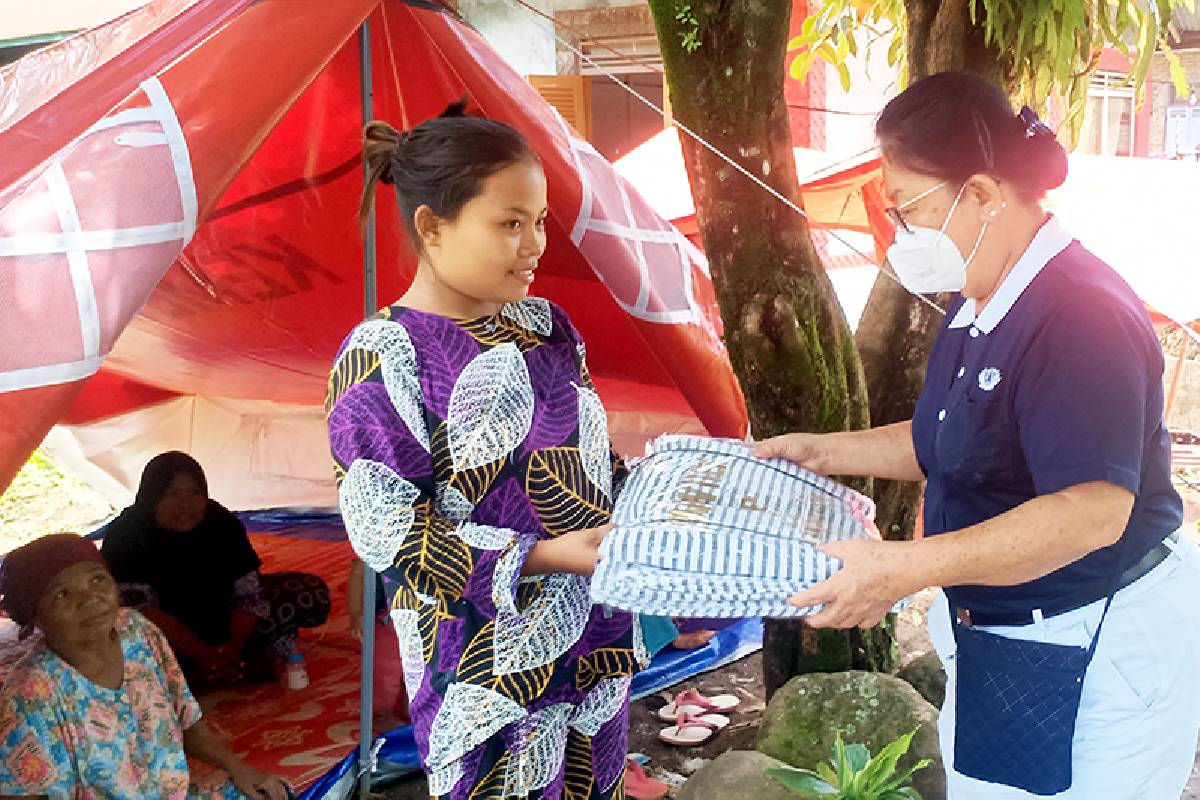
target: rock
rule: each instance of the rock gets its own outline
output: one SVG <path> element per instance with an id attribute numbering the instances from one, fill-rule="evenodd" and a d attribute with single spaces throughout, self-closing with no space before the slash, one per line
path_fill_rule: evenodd
<path id="1" fill-rule="evenodd" d="M 947 677 L 941 662 L 936 653 L 932 652 L 917 657 L 896 672 L 896 677 L 903 679 L 910 684 L 931 704 L 936 708 L 940 709 L 944 700 Z"/>
<path id="2" fill-rule="evenodd" d="M 798 796 L 769 776 L 767 770 L 773 767 L 788 766 L 782 762 L 756 751 L 727 751 L 690 777 L 676 796 L 676 800 L 797 800 Z"/>
<path id="3" fill-rule="evenodd" d="M 864 743 L 873 755 L 894 739 L 914 728 L 918 729 L 907 755 L 900 763 L 901 769 L 921 758 L 929 758 L 932 763 L 913 777 L 913 785 L 925 800 L 944 800 L 946 790 L 937 732 L 937 711 L 908 683 L 892 675 L 856 671 L 805 675 L 793 679 L 774 694 L 762 719 L 756 746 L 760 752 L 794 766 L 812 769 L 830 756 L 837 731 L 841 730 L 844 743 Z"/>

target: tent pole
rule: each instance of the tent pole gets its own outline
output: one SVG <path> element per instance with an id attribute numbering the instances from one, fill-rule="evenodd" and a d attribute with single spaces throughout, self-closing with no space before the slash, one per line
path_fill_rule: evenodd
<path id="1" fill-rule="evenodd" d="M 366 800 L 370 792 L 371 776 L 371 753 L 373 742 L 373 681 L 376 592 L 376 572 L 365 563 L 362 571 L 363 587 L 363 600 L 360 702 L 360 734 L 358 795 L 361 800 Z M 363 257 L 364 297 L 364 317 L 369 318 L 377 312 L 376 267 L 376 226 L 373 207 L 365 227 Z M 372 67 L 369 24 L 365 19 L 359 31 L 361 112 L 363 124 L 373 118 L 373 100 Z M 364 186 L 366 182 L 366 173 L 364 169 Z"/>

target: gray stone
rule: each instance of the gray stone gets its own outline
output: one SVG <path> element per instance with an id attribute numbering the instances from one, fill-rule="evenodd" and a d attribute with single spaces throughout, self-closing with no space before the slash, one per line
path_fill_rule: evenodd
<path id="1" fill-rule="evenodd" d="M 768 768 L 788 766 L 782 762 L 756 751 L 727 751 L 690 777 L 676 796 L 676 800 L 797 800 L 797 795 L 768 775 Z"/>
<path id="2" fill-rule="evenodd" d="M 895 738 L 917 727 L 908 755 L 900 763 L 901 769 L 921 758 L 929 758 L 932 763 L 913 777 L 913 785 L 925 800 L 945 800 L 945 782 L 936 727 L 938 712 L 908 683 L 892 675 L 856 671 L 798 676 L 777 691 L 768 706 L 760 726 L 756 746 L 760 752 L 795 766 L 811 769 L 829 758 L 838 730 L 846 743 L 863 743 L 874 755 Z"/>
<path id="3" fill-rule="evenodd" d="M 914 659 L 896 672 L 896 676 L 911 684 L 934 708 L 940 709 L 944 701 L 947 677 L 943 665 L 935 652 L 929 652 Z"/>

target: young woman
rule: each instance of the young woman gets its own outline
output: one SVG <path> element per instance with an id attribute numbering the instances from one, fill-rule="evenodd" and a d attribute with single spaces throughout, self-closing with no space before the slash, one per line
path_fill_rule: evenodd
<path id="1" fill-rule="evenodd" d="M 628 693 L 632 674 L 648 660 L 632 615 L 591 607 L 588 584 L 611 513 L 614 468 L 603 407 L 589 379 L 582 340 L 561 309 L 528 294 L 546 243 L 547 185 L 538 159 L 520 133 L 498 122 L 464 115 L 461 103 L 404 134 L 379 121 L 367 125 L 364 157 L 370 180 L 362 206 L 369 209 L 377 181 L 393 186 L 418 265 L 412 285 L 397 303 L 354 329 L 344 343 L 331 373 L 328 424 L 346 527 L 359 558 L 400 583 L 390 612 L 397 628 L 414 729 L 432 795 L 456 800 L 519 797 L 621 798 L 625 759 Z"/>
<path id="2" fill-rule="evenodd" d="M 888 260 L 913 292 L 958 292 L 930 356 L 924 388 L 912 420 L 863 432 L 787 435 L 762 443 L 759 454 L 783 456 L 821 473 L 925 481 L 924 540 L 843 542 L 825 548 L 845 565 L 833 578 L 792 598 L 796 606 L 825 605 L 809 623 L 837 627 L 876 624 L 896 600 L 926 586 L 945 586 L 945 599 L 930 612 L 930 631 L 950 677 L 939 723 L 950 798 L 1059 798 L 1122 800 L 1179 797 L 1191 771 L 1200 723 L 1200 570 L 1194 545 L 1177 535 L 1182 505 L 1169 480 L 1169 439 L 1163 424 L 1162 354 L 1144 307 L 1128 286 L 1041 209 L 1040 198 L 1066 178 L 1066 154 L 1053 135 L 1027 108 L 1016 116 L 1001 90 L 978 76 L 946 72 L 919 81 L 888 104 L 876 124 L 896 238 Z"/>
<path id="3" fill-rule="evenodd" d="M 144 467 L 134 504 L 104 528 L 102 552 L 114 577 L 120 582 L 123 602 L 138 609 L 164 632 L 192 681 L 220 681 L 270 677 L 294 647 L 299 627 L 317 627 L 325 621 L 330 609 L 329 589 L 318 576 L 302 573 L 259 574 L 261 563 L 240 520 L 218 502 L 209 498 L 205 474 L 197 461 L 185 453 L 174 451 L 157 455 Z"/>
<path id="4" fill-rule="evenodd" d="M 38 539 L 8 554 L 0 571 L 0 593 L 5 608 L 25 636 L 38 631 L 30 651 L 17 663 L 0 692 L 0 795 L 8 797 L 138 800 L 145 798 L 245 798 L 283 800 L 290 795 L 285 782 L 247 765 L 201 719 L 201 712 L 162 633 L 137 612 L 118 608 L 118 589 L 94 544 L 76 534 L 57 534 Z M 190 779 L 185 753 L 229 772 L 232 781 L 203 787 Z"/>

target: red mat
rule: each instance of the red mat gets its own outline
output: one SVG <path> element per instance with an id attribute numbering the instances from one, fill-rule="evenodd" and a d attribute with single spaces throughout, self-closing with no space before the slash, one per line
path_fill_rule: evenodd
<path id="1" fill-rule="evenodd" d="M 328 622 L 320 628 L 301 630 L 300 647 L 304 651 L 310 683 L 305 690 L 289 691 L 278 684 L 212 689 L 198 695 L 207 721 L 230 741 L 234 751 L 260 770 L 285 777 L 300 789 L 323 774 L 358 745 L 360 646 L 350 635 L 346 615 L 346 580 L 352 553 L 349 543 L 306 540 L 280 535 L 250 533 L 251 542 L 263 562 L 262 572 L 301 571 L 320 575 L 329 585 L 333 607 Z"/>

